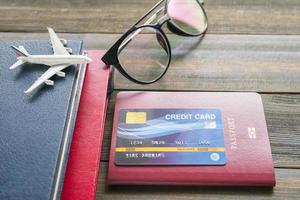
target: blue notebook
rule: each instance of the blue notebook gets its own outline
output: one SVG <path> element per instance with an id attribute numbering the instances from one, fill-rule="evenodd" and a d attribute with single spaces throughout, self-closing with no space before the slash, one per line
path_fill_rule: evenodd
<path id="1" fill-rule="evenodd" d="M 76 116 L 84 71 L 84 66 L 71 66 L 63 71 L 67 73 L 65 78 L 54 77 L 52 79 L 55 83 L 54 87 L 46 85 L 30 94 L 25 94 L 24 91 L 31 86 L 33 82 L 47 70 L 49 66 L 26 64 L 14 70 L 9 70 L 9 67 L 16 62 L 16 55 L 10 45 L 23 45 L 30 54 L 53 54 L 51 46 L 48 41 L 35 41 L 0 41 L 0 199 L 59 199 L 71 140 Z M 74 54 L 80 54 L 82 46 L 82 41 L 68 41 L 68 47 L 73 49 Z"/>

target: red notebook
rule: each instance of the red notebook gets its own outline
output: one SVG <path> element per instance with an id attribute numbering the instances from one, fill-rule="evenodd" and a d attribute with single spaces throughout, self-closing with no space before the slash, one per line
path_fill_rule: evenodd
<path id="1" fill-rule="evenodd" d="M 221 185 L 268 186 L 275 186 L 275 177 L 271 151 L 262 101 L 259 94 L 253 93 L 181 92 L 120 92 L 117 96 L 116 102 L 112 137 L 108 179 L 108 184 L 157 185 Z M 208 137 L 218 136 L 211 141 L 203 139 L 200 144 L 208 148 L 187 148 L 183 146 L 187 144 L 179 134 L 171 137 L 162 134 L 172 134 L 171 130 L 183 128 L 187 123 L 179 120 L 191 121 L 193 117 L 197 118 L 199 123 L 192 126 L 205 131 Z M 157 131 L 152 125 L 161 122 L 173 125 L 163 127 L 165 131 Z M 177 147 L 167 144 L 170 138 L 176 141 Z M 194 114 L 179 114 L 182 110 L 190 112 Z M 154 134 L 158 135 L 157 140 L 150 139 Z M 217 122 L 216 115 L 222 118 Z M 210 147 L 214 141 L 217 146 Z M 162 148 L 156 148 L 161 145 L 166 145 Z M 218 114 L 208 114 L 213 111 Z M 129 139 L 135 137 L 137 139 Z M 202 155 L 198 157 L 194 155 Z"/>
<path id="2" fill-rule="evenodd" d="M 75 127 L 66 171 L 61 199 L 67 200 L 68 199 L 86 200 L 91 199 L 95 199 L 96 187 L 97 186 L 98 172 L 100 161 L 102 141 L 103 137 L 107 103 L 107 93 L 109 78 L 109 73 L 110 69 L 102 63 L 101 58 L 105 51 L 97 50 L 88 51 L 88 55 L 93 61 L 87 67 L 82 92 Z"/>

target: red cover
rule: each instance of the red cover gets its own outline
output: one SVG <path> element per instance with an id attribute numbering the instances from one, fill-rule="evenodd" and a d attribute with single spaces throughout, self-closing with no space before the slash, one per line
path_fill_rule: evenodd
<path id="1" fill-rule="evenodd" d="M 256 93 L 223 93 L 169 92 L 122 92 L 118 94 L 116 101 L 109 167 L 108 184 L 134 184 L 157 185 L 236 185 L 259 186 L 275 186 L 275 178 L 272 157 L 262 102 L 260 96 Z M 118 113 L 120 109 L 126 109 L 128 108 L 149 108 L 216 108 L 221 109 L 224 126 L 224 135 L 227 158 L 227 164 L 224 166 L 117 166 L 114 164 L 115 158 L 116 136 Z M 248 128 L 255 128 L 256 132 L 255 134 Z"/>
<path id="2" fill-rule="evenodd" d="M 102 141 L 103 137 L 107 103 L 107 93 L 109 78 L 109 68 L 102 63 L 101 58 L 105 51 L 97 50 L 88 51 L 88 56 L 94 61 L 87 66 L 82 92 L 75 127 L 70 152 L 69 158 L 66 171 L 61 199 L 66 200 L 68 199 L 73 200 L 84 200 L 95 199 L 95 195 L 96 189 L 101 152 Z"/>

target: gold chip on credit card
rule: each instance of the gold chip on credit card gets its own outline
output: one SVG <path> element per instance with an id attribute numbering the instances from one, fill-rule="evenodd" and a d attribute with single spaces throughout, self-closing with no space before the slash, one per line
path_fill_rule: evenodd
<path id="1" fill-rule="evenodd" d="M 126 115 L 126 124 L 142 124 L 146 123 L 147 117 L 147 113 L 145 112 L 127 112 Z"/>

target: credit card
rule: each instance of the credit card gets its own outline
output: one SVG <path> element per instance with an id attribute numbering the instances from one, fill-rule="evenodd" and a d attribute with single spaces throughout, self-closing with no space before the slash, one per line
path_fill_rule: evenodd
<path id="1" fill-rule="evenodd" d="M 118 117 L 117 136 L 115 158 L 115 165 L 225 165 L 227 161 L 224 142 L 224 131 L 221 110 L 214 108 L 210 109 L 120 109 Z"/>

